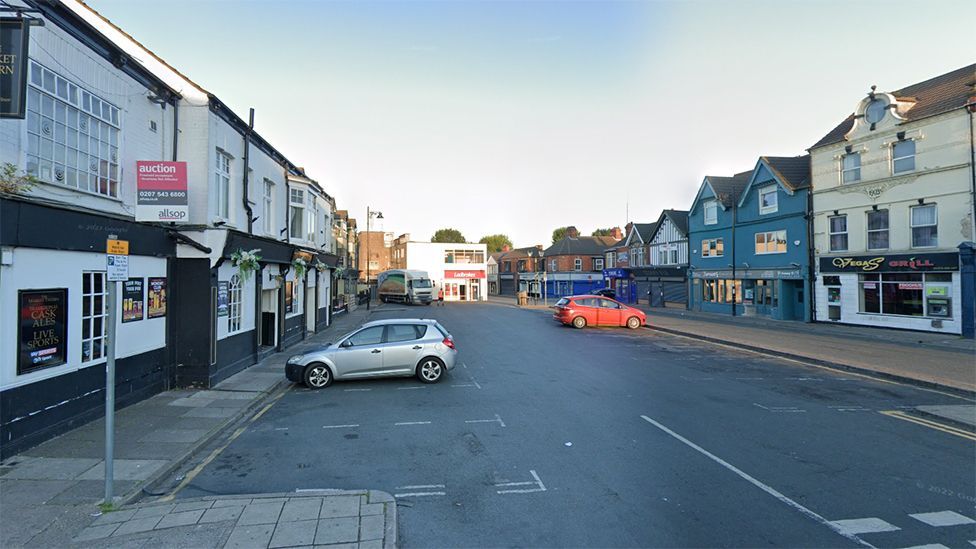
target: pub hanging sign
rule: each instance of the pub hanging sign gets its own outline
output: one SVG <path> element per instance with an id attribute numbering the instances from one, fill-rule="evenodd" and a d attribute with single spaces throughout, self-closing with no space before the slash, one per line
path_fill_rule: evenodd
<path id="1" fill-rule="evenodd" d="M 29 32 L 29 19 L 17 17 L 0 18 L 0 118 L 25 119 Z"/>
<path id="2" fill-rule="evenodd" d="M 18 295 L 18 351 L 17 374 L 20 375 L 44 368 L 60 365 L 66 363 L 67 335 L 67 288 L 36 290 L 19 290 Z"/>
<path id="3" fill-rule="evenodd" d="M 874 272 L 917 272 L 954 271 L 959 269 L 958 253 L 923 253 L 917 254 L 883 255 L 836 257 L 821 257 L 819 266 L 822 273 L 845 272 L 867 273 Z"/>

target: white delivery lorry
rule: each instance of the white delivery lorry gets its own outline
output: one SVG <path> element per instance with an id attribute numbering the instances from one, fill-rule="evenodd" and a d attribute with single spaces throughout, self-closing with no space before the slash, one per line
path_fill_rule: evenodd
<path id="1" fill-rule="evenodd" d="M 431 279 L 426 271 L 394 269 L 379 273 L 377 281 L 377 292 L 382 302 L 394 302 L 410 304 L 419 304 L 430 305 L 433 298 L 432 293 L 433 289 Z"/>

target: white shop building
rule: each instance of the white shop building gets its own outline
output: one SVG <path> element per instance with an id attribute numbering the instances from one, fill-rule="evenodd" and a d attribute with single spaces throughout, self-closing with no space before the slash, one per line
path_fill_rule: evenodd
<path id="1" fill-rule="evenodd" d="M 435 292 L 443 290 L 445 301 L 485 301 L 488 295 L 487 278 L 487 244 L 457 243 L 406 242 L 405 264 L 407 269 L 427 271 L 431 278 Z"/>

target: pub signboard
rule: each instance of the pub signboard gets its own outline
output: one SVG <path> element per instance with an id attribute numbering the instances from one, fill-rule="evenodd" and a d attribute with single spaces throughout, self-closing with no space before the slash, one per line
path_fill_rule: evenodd
<path id="1" fill-rule="evenodd" d="M 921 272 L 954 271 L 959 269 L 959 254 L 950 253 L 930 253 L 887 255 L 882 254 L 861 256 L 833 257 L 821 257 L 819 266 L 822 273 L 859 273 L 882 272 Z"/>
<path id="2" fill-rule="evenodd" d="M 18 295 L 18 351 L 17 374 L 21 375 L 36 370 L 66 363 L 67 343 L 67 288 L 37 290 L 19 290 Z"/>
<path id="3" fill-rule="evenodd" d="M 18 17 L 2 17 L 0 21 L 0 119 L 25 119 L 28 50 L 29 38 L 29 19 Z"/>

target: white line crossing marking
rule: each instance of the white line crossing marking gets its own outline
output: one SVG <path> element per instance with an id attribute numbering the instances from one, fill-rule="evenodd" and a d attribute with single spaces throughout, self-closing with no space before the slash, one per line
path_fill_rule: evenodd
<path id="1" fill-rule="evenodd" d="M 875 517 L 866 518 L 850 519 L 831 521 L 831 523 L 839 528 L 844 533 L 853 535 L 871 533 L 898 531 L 901 528 Z"/>
<path id="2" fill-rule="evenodd" d="M 647 416 L 641 415 L 640 417 L 664 432 L 719 464 L 770 495 L 810 518 L 862 546 L 873 548 L 874 546 L 862 540 L 855 535 L 847 533 L 833 523 L 788 497 L 744 472 L 727 462 Z"/>
<path id="3" fill-rule="evenodd" d="M 773 413 L 805 413 L 806 410 L 795 408 L 797 407 L 780 407 L 772 406 L 768 407 L 757 403 L 752 403 L 756 406 L 763 409 Z"/>
<path id="4" fill-rule="evenodd" d="M 501 427 L 506 427 L 506 424 L 502 420 L 498 414 L 495 414 L 495 419 L 473 420 L 465 420 L 465 423 L 493 423 L 497 422 Z"/>
<path id="5" fill-rule="evenodd" d="M 443 491 L 423 491 L 417 492 L 411 491 L 409 492 L 395 493 L 394 497 L 422 497 L 443 496 L 447 493 Z M 427 485 L 414 485 L 398 486 L 394 488 L 397 490 L 421 490 L 442 489 L 446 488 L 444 484 L 429 484 Z"/>
<path id="6" fill-rule="evenodd" d="M 351 428 L 358 427 L 361 425 L 357 424 L 347 424 L 343 425 L 326 425 L 322 427 L 325 429 Z"/>
<path id="7" fill-rule="evenodd" d="M 938 527 L 962 525 L 972 524 L 976 523 L 973 519 L 952 511 L 941 511 L 936 512 L 909 514 L 909 516 L 931 526 Z"/>
<path id="8" fill-rule="evenodd" d="M 509 494 L 516 493 L 520 494 L 529 493 L 545 492 L 547 489 L 537 474 L 534 470 L 530 470 L 530 473 L 535 480 L 533 481 L 519 482 L 515 482 L 495 484 L 496 487 L 515 486 L 522 486 L 535 485 L 537 488 L 525 489 L 519 489 L 497 490 L 497 494 Z"/>
<path id="9" fill-rule="evenodd" d="M 395 426 L 416 425 L 422 425 L 431 424 L 431 422 L 429 421 L 418 421 L 416 422 L 399 422 L 394 424 Z"/>

